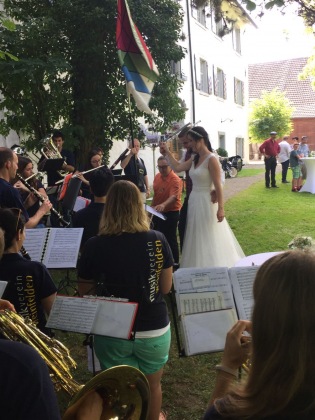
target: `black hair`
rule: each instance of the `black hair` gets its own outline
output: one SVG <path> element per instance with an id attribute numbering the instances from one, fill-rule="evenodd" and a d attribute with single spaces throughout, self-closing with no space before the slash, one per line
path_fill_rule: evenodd
<path id="1" fill-rule="evenodd" d="M 20 209 L 0 208 L 0 228 L 4 229 L 5 235 L 5 245 L 4 249 L 6 250 L 11 247 L 14 239 L 16 235 L 19 230 L 23 231 L 25 224 L 25 219 L 21 210 Z"/>
<path id="2" fill-rule="evenodd" d="M 97 197 L 105 197 L 110 187 L 114 182 L 114 176 L 110 170 L 111 169 L 105 168 L 99 168 L 92 173 L 90 179 L 90 188 L 92 193 Z"/>
<path id="3" fill-rule="evenodd" d="M 53 140 L 57 138 L 61 137 L 64 142 L 64 134 L 59 130 L 54 130 L 52 136 L 52 138 Z"/>
<path id="4" fill-rule="evenodd" d="M 214 152 L 213 151 L 209 138 L 208 134 L 204 128 L 200 126 L 196 126 L 189 130 L 187 133 L 193 140 L 197 141 L 201 141 L 202 137 L 203 138 L 206 146 L 210 152 Z M 198 163 L 199 159 L 199 154 L 196 154 L 194 161 L 195 167 Z"/>
<path id="5" fill-rule="evenodd" d="M 18 171 L 21 176 L 23 172 L 26 167 L 29 163 L 33 163 L 31 159 L 27 157 L 22 156 L 18 156 Z"/>

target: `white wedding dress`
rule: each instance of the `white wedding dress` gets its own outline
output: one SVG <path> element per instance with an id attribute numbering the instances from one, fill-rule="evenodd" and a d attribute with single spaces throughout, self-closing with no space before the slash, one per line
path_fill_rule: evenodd
<path id="1" fill-rule="evenodd" d="M 208 159 L 216 159 L 215 155 L 211 153 L 196 169 L 193 163 L 189 173 L 192 180 L 193 187 L 188 202 L 188 210 L 182 255 L 180 265 L 181 268 L 197 267 L 212 267 L 216 266 L 225 267 L 233 267 L 237 261 L 245 256 L 226 219 L 219 223 L 217 219 L 217 212 L 218 204 L 211 203 L 210 191 L 214 188 L 208 168 Z"/>

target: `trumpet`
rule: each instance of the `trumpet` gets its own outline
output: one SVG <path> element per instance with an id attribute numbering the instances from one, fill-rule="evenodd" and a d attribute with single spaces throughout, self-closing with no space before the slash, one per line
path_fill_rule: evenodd
<path id="1" fill-rule="evenodd" d="M 109 420 L 114 418 L 118 420 L 147 420 L 150 398 L 150 391 L 148 382 L 144 374 L 137 369 L 129 366 L 117 366 L 109 369 L 99 374 L 92 379 L 84 386 L 74 380 L 71 373 L 71 368 L 76 368 L 76 363 L 71 357 L 68 349 L 60 342 L 53 338 L 49 337 L 37 329 L 32 322 L 9 310 L 0 312 L 0 330 L 3 335 L 10 340 L 22 342 L 29 345 L 38 352 L 47 365 L 56 391 L 63 389 L 71 398 L 69 407 L 73 406 L 82 397 L 92 390 L 98 392 L 103 398 L 103 408 L 102 419 Z"/>
<path id="2" fill-rule="evenodd" d="M 42 195 L 24 179 L 21 175 L 17 173 L 16 175 L 17 177 L 23 184 L 25 186 L 37 197 L 40 202 L 44 202 L 45 201 L 45 197 Z M 67 227 L 70 225 L 70 222 L 66 221 L 63 217 L 56 209 L 52 207 L 50 210 L 51 212 L 55 214 L 62 226 Z"/>

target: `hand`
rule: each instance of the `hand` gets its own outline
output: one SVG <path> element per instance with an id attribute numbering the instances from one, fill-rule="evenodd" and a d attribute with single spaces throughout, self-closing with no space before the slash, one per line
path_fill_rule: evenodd
<path id="1" fill-rule="evenodd" d="M 135 148 L 131 148 L 130 151 L 132 155 L 136 155 L 137 153 L 137 149 Z"/>
<path id="2" fill-rule="evenodd" d="M 212 204 L 213 202 L 214 204 L 218 202 L 217 197 L 216 190 L 212 190 L 210 193 L 211 200 Z"/>
<path id="3" fill-rule="evenodd" d="M 244 332 L 251 334 L 252 328 L 252 324 L 250 321 L 240 320 L 235 324 L 227 334 L 226 339 L 224 351 L 222 359 L 222 365 L 231 369 L 235 370 L 243 364 L 249 357 L 251 349 L 251 344 L 250 337 L 244 334 Z"/>
<path id="4" fill-rule="evenodd" d="M 0 299 L 0 310 L 4 310 L 6 309 L 16 312 L 14 305 L 10 302 L 6 300 Z"/>
<path id="5" fill-rule="evenodd" d="M 158 204 L 160 205 L 156 205 L 155 208 L 156 211 L 161 212 L 165 211 L 165 207 L 167 207 L 163 204 Z"/>
<path id="6" fill-rule="evenodd" d="M 16 182 L 13 186 L 18 189 L 20 189 L 24 191 L 29 192 L 29 190 L 20 180 Z"/>
<path id="7" fill-rule="evenodd" d="M 146 191 L 146 198 L 149 198 L 150 196 L 150 188 L 147 188 Z"/>
<path id="8" fill-rule="evenodd" d="M 52 205 L 48 198 L 46 198 L 42 203 L 41 207 L 40 208 L 41 212 L 44 214 L 48 213 L 52 207 Z"/>
<path id="9" fill-rule="evenodd" d="M 101 396 L 95 391 L 91 391 L 82 397 L 72 406 L 67 409 L 63 417 L 63 420 L 100 420 L 102 415 L 103 409 L 103 400 Z"/>
<path id="10" fill-rule="evenodd" d="M 224 209 L 223 208 L 219 206 L 217 212 L 217 216 L 218 222 L 222 222 L 223 221 L 225 216 L 224 211 Z"/>

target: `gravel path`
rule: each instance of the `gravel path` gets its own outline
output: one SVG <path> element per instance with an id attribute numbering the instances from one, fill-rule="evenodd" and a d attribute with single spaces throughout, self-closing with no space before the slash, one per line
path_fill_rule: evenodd
<path id="1" fill-rule="evenodd" d="M 230 178 L 226 179 L 223 191 L 224 197 L 224 202 L 228 201 L 232 197 L 242 191 L 246 189 L 256 182 L 264 180 L 264 172 L 257 175 L 246 177 L 240 177 Z M 246 169 L 264 169 L 264 164 L 260 164 L 250 163 L 252 164 L 246 165 Z"/>

